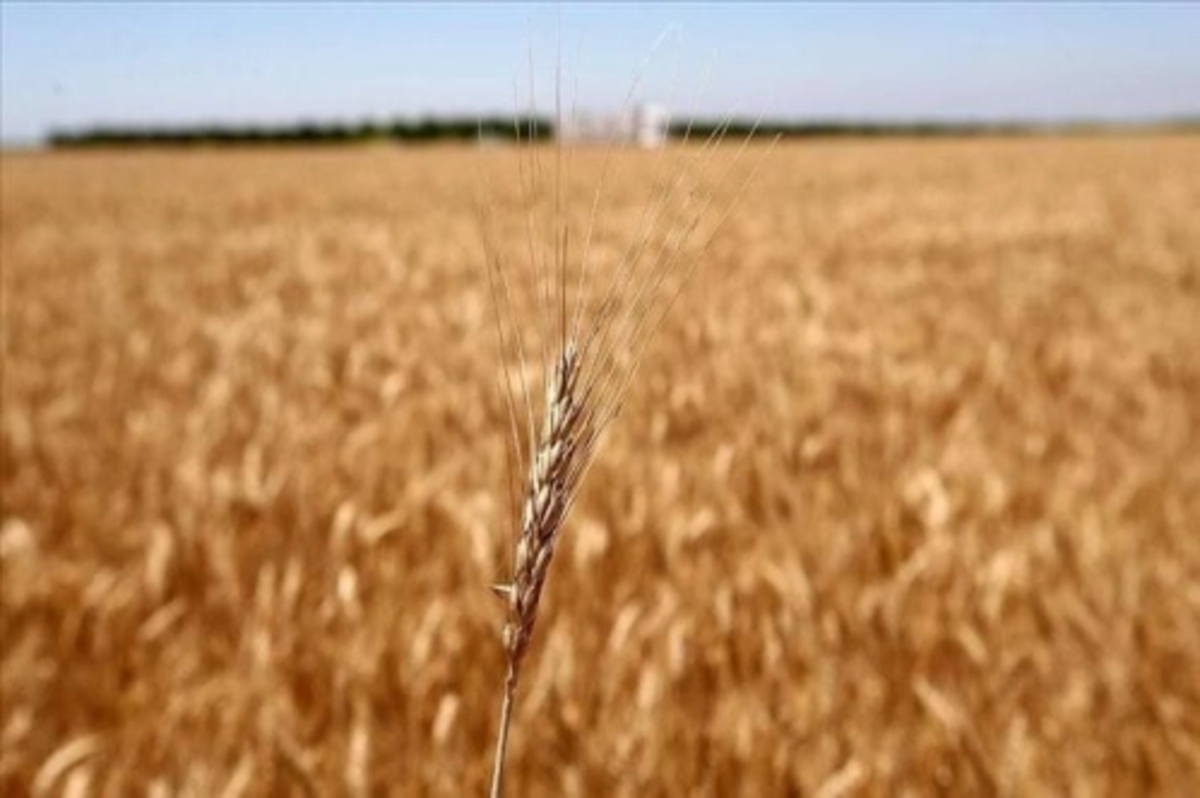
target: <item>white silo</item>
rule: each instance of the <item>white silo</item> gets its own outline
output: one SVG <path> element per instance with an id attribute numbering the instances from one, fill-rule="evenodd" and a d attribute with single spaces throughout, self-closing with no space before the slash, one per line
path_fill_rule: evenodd
<path id="1" fill-rule="evenodd" d="M 645 148 L 655 148 L 663 146 L 666 142 L 669 131 L 669 115 L 664 107 L 650 103 L 642 103 L 635 107 L 633 115 L 633 140 L 639 146 Z"/>

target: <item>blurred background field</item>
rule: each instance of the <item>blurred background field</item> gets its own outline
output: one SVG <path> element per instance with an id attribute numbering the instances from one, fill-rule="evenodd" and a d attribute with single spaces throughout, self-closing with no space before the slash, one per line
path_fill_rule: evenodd
<path id="1" fill-rule="evenodd" d="M 501 692 L 503 607 L 489 588 L 510 573 L 509 431 L 485 267 L 485 229 L 518 285 L 531 286 L 529 235 L 545 246 L 564 141 L 563 207 L 575 262 L 599 186 L 594 274 L 615 268 L 677 167 L 684 178 L 650 239 L 665 244 L 714 191 L 712 210 L 667 282 L 699 268 L 654 340 L 567 523 L 521 683 L 509 757 L 510 796 L 1200 796 L 1200 48 L 1200 4 L 506 4 L 313 3 L 0 3 L 0 491 L 0 796 L 452 796 L 485 794 Z M 735 131 L 706 164 L 697 142 L 725 118 Z M 513 117 L 530 121 L 535 147 L 513 147 Z M 621 140 L 608 167 L 601 141 Z"/>
<path id="2" fill-rule="evenodd" d="M 511 754 L 510 786 L 517 795 L 1193 795 L 1200 783 L 1200 155 L 1196 136 L 1128 136 L 784 142 L 766 160 L 656 340 L 584 488 L 555 563 L 522 689 Z M 484 169 L 516 175 L 516 149 L 371 148 L 5 154 L 0 162 L 4 320 L 0 792 L 9 795 L 482 795 L 501 686 L 500 606 L 488 589 L 506 570 L 505 419 L 474 199 Z M 652 153 L 621 151 L 601 209 L 618 233 L 647 197 Z M 498 229 L 522 230 L 522 207 L 491 186 Z M 574 158 L 580 187 L 598 182 L 602 156 L 584 151 Z"/>

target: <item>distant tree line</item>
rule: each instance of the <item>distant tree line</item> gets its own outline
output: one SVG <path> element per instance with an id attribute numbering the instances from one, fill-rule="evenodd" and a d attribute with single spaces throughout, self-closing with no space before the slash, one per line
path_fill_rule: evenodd
<path id="1" fill-rule="evenodd" d="M 1014 123 L 898 122 L 825 121 L 797 122 L 739 120 L 708 120 L 672 122 L 669 135 L 673 138 L 688 137 L 692 141 L 703 140 L 715 135 L 738 139 L 754 136 L 769 138 L 805 138 L 845 136 L 858 137 L 914 136 L 918 137 L 1024 133 L 1033 131 L 1033 126 Z"/>
<path id="2" fill-rule="evenodd" d="M 304 123 L 276 126 L 230 126 L 164 127 L 102 126 L 72 131 L 52 131 L 47 142 L 57 148 L 100 146 L 170 146 L 336 144 L 376 142 L 507 141 L 546 141 L 554 136 L 554 125 L 549 118 L 532 116 L 398 120 L 385 123 Z M 726 137 L 738 140 L 752 135 L 765 138 L 914 136 L 919 137 L 1038 133 L 1048 131 L 1086 132 L 1128 128 L 1187 131 L 1200 130 L 1200 116 L 1134 125 L 1111 125 L 1085 122 L 1055 125 L 1021 123 L 959 122 L 754 121 L 745 119 L 676 121 L 669 125 L 670 138 L 703 141 L 723 129 Z"/>
<path id="3" fill-rule="evenodd" d="M 178 127 L 101 126 L 73 131 L 54 131 L 47 137 L 51 147 L 127 146 L 273 145 L 366 143 L 375 141 L 420 142 L 494 140 L 521 141 L 550 139 L 553 134 L 553 125 L 545 117 L 508 117 L 400 120 L 385 123 L 366 122 L 357 124 L 330 123 L 326 124 L 304 123 L 277 126 L 221 125 Z"/>
<path id="4" fill-rule="evenodd" d="M 692 141 L 702 141 L 716 134 L 732 139 L 743 139 L 750 136 L 772 138 L 838 137 L 914 137 L 1012 135 L 1063 132 L 1083 133 L 1127 130 L 1184 131 L 1200 131 L 1200 117 L 1181 117 L 1148 122 L 1114 123 L 1081 121 L 1061 123 L 957 121 L 870 122 L 862 121 L 787 121 L 769 120 L 755 121 L 747 119 L 675 121 L 670 124 L 669 135 L 677 139 L 685 137 Z"/>

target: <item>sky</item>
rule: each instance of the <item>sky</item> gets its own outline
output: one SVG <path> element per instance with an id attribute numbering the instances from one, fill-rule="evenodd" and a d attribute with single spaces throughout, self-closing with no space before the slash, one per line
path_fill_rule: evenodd
<path id="1" fill-rule="evenodd" d="M 881 4 L 438 4 L 281 2 L 59 3 L 0 0 L 0 139 L 7 143 L 37 142 L 51 130 L 113 125 L 269 124 L 507 113 L 534 103 L 539 111 L 554 111 L 556 75 L 564 108 L 600 113 L 620 110 L 629 96 L 662 104 L 677 115 L 736 115 L 787 120 L 1006 121 L 1139 120 L 1200 114 L 1200 3 Z"/>

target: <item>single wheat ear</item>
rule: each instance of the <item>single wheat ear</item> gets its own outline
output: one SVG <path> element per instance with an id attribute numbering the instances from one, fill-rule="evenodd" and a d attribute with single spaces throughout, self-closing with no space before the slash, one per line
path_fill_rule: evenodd
<path id="1" fill-rule="evenodd" d="M 516 499 L 521 500 L 510 581 L 491 586 L 508 607 L 503 636 L 507 671 L 489 796 L 501 797 L 510 724 L 521 668 L 530 645 L 540 603 L 558 539 L 602 434 L 618 413 L 647 343 L 686 283 L 707 243 L 689 250 L 693 237 L 754 135 L 757 122 L 731 162 L 713 181 L 702 180 L 730 124 L 726 119 L 693 152 L 687 150 L 692 124 L 685 129 L 679 158 L 673 166 L 661 156 L 656 160 L 652 191 L 624 251 L 615 257 L 600 257 L 592 249 L 600 201 L 616 142 L 609 142 L 593 197 L 581 256 L 570 258 L 571 226 L 563 211 L 564 177 L 571 168 L 560 137 L 556 139 L 553 187 L 544 185 L 535 149 L 530 166 L 520 168 L 518 186 L 528 208 L 526 253 L 515 259 L 506 258 L 490 232 L 491 209 L 483 202 L 477 208 L 484 237 L 485 261 L 510 428 L 510 473 L 525 472 L 523 490 L 510 483 L 514 523 L 517 517 Z M 546 369 L 539 427 L 526 365 L 535 361 Z M 704 238 L 709 242 L 754 174 L 752 170 Z M 513 260 L 526 262 L 530 279 L 509 279 L 505 264 Z M 555 122 L 561 130 L 563 109 L 556 98 Z M 527 315 L 533 322 L 528 330 L 519 323 Z M 535 242 L 544 237 L 544 250 Z"/>
<path id="2" fill-rule="evenodd" d="M 522 509 L 520 530 L 516 547 L 512 584 L 493 586 L 497 594 L 507 599 L 508 614 L 504 629 L 507 670 L 491 795 L 499 796 L 512 706 L 522 661 L 527 650 L 536 620 L 538 607 L 558 538 L 591 448 L 594 415 L 587 409 L 587 401 L 579 393 L 580 351 L 571 338 L 563 346 L 547 379 L 542 425 L 530 465 Z"/>
<path id="3" fill-rule="evenodd" d="M 577 393 L 580 368 L 578 349 L 573 340 L 566 342 L 548 379 L 543 423 L 529 473 L 523 505 L 519 538 L 516 546 L 513 583 L 508 590 L 508 615 L 504 635 L 510 678 L 515 680 L 534 627 L 539 602 L 558 535 L 562 528 L 578 476 L 577 462 L 587 437 L 588 415 Z"/>

